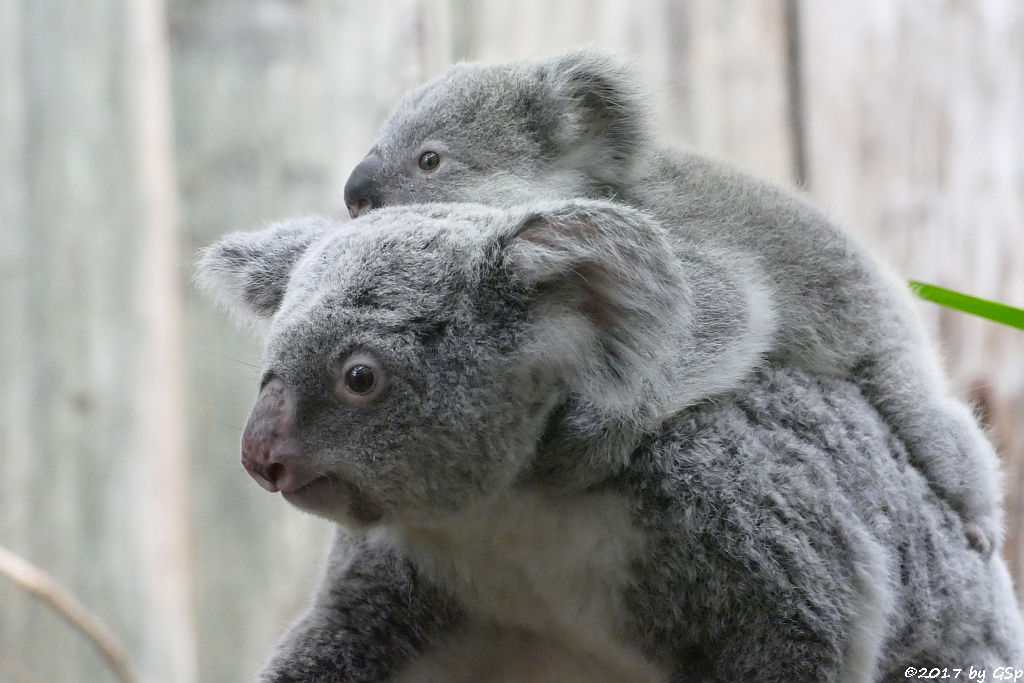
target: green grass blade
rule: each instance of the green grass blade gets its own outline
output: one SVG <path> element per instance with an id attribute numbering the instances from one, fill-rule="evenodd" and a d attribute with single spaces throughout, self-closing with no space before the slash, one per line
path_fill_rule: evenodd
<path id="1" fill-rule="evenodd" d="M 974 297 L 940 287 L 911 280 L 910 285 L 913 292 L 922 299 L 953 309 L 978 316 L 1019 329 L 1024 331 L 1024 310 L 1000 303 Z"/>

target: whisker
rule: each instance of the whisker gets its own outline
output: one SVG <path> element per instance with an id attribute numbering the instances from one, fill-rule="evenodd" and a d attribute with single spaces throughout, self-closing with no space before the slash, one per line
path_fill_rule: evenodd
<path id="1" fill-rule="evenodd" d="M 257 370 L 261 370 L 261 366 L 259 364 L 245 361 L 235 357 L 222 353 L 210 350 L 204 350 L 205 353 L 216 356 L 220 358 L 228 360 L 240 365 Z"/>

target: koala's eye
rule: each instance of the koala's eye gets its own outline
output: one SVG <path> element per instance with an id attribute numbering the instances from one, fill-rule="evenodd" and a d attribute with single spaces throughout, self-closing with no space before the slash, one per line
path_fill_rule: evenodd
<path id="1" fill-rule="evenodd" d="M 344 381 L 347 389 L 353 393 L 361 395 L 369 393 L 376 385 L 376 380 L 373 368 L 366 365 L 354 365 L 347 370 L 344 376 Z"/>
<path id="2" fill-rule="evenodd" d="M 342 367 L 337 387 L 337 392 L 342 398 L 359 403 L 364 403 L 377 397 L 383 389 L 384 381 L 384 372 L 372 359 L 364 355 L 360 354 L 348 359 Z"/>
<path id="3" fill-rule="evenodd" d="M 440 165 L 440 155 L 433 151 L 425 151 L 419 156 L 418 164 L 421 169 L 427 171 L 433 171 Z"/>

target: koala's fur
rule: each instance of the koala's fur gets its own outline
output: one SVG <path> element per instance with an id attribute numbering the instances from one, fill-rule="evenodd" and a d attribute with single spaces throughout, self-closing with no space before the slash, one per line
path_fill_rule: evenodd
<path id="1" fill-rule="evenodd" d="M 950 395 L 934 352 L 922 332 L 905 284 L 892 277 L 855 241 L 804 200 L 697 155 L 666 150 L 654 145 L 635 77 L 617 61 L 584 51 L 549 60 L 491 64 L 463 64 L 407 95 L 385 123 L 367 159 L 356 168 L 345 190 L 353 214 L 360 202 L 376 207 L 410 203 L 465 201 L 508 207 L 545 198 L 607 198 L 641 208 L 668 228 L 673 249 L 690 273 L 688 314 L 693 320 L 671 378 L 673 394 L 653 409 L 664 415 L 736 386 L 768 360 L 855 380 L 907 447 L 913 464 L 964 519 L 971 543 L 986 555 L 1001 547 L 1002 528 L 998 458 L 967 406 Z M 564 429 L 569 448 L 577 431 L 590 436 L 582 411 L 574 411 L 579 423 Z M 428 172 L 417 165 L 424 151 L 437 152 L 441 163 Z"/>
<path id="2" fill-rule="evenodd" d="M 276 458 L 278 483 L 301 470 L 308 485 L 280 484 L 290 502 L 342 525 L 314 606 L 287 634 L 261 676 L 265 681 L 899 681 L 907 666 L 992 667 L 1024 663 L 1024 635 L 1005 564 L 969 549 L 960 517 L 930 489 L 896 435 L 853 382 L 771 365 L 756 371 L 733 392 L 665 416 L 662 387 L 675 376 L 679 339 L 733 332 L 705 326 L 693 304 L 701 273 L 664 247 L 666 231 L 640 211 L 608 202 L 581 200 L 503 210 L 466 204 L 383 208 L 351 224 L 312 219 L 229 236 L 206 251 L 200 267 L 200 282 L 239 317 L 263 321 L 267 336 L 263 383 L 245 435 L 246 458 Z M 353 357 L 378 371 L 381 390 L 366 401 L 347 395 L 338 375 Z M 563 430 L 581 412 L 590 427 L 573 435 L 577 449 L 567 454 Z"/>

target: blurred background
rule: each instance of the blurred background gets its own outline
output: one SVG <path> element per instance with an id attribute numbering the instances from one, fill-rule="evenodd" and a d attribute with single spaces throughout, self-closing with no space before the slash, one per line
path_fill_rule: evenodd
<path id="1" fill-rule="evenodd" d="M 256 487 L 238 464 L 238 440 L 257 387 L 260 344 L 236 331 L 190 285 L 196 251 L 228 230 L 253 229 L 297 213 L 345 214 L 341 196 L 347 173 L 368 150 L 380 121 L 404 92 L 459 60 L 540 57 L 585 44 L 632 58 L 652 93 L 661 140 L 728 159 L 762 176 L 802 187 L 837 219 L 882 251 L 903 275 L 1024 307 L 1024 5 L 1017 0 L 867 0 L 826 3 L 796 0 L 533 0 L 477 2 L 462 0 L 109 0 L 0 0 L 0 545 L 40 566 L 68 587 L 126 643 L 130 666 L 145 682 L 242 681 L 251 679 L 290 619 L 307 604 L 322 562 L 330 529 Z M 1009 531 L 1005 552 L 1019 587 L 1024 583 L 1021 497 L 1024 484 L 1024 334 L 923 303 L 919 305 L 940 340 L 957 390 L 978 404 L 1005 460 Z M 115 680 L 96 650 L 42 603 L 0 575 L 0 682 Z"/>

